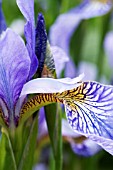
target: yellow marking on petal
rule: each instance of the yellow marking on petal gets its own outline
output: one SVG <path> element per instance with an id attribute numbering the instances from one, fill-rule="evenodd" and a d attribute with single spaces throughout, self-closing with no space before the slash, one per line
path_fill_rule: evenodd
<path id="1" fill-rule="evenodd" d="M 9 126 L 8 118 L 4 116 L 2 109 L 0 107 L 0 125 L 1 125 L 6 128 L 6 126 Z"/>
<path id="2" fill-rule="evenodd" d="M 25 121 L 31 114 L 40 109 L 40 107 L 53 103 L 60 102 L 62 103 L 62 101 L 55 97 L 54 94 L 38 94 L 38 95 L 31 99 L 23 105 L 23 106 L 20 112 L 20 120 L 22 117 L 22 121 Z"/>
<path id="3" fill-rule="evenodd" d="M 24 104 L 20 112 L 20 117 L 19 122 L 21 118 L 22 118 L 21 122 L 22 120 L 24 121 L 33 113 L 38 110 L 43 106 L 53 103 L 59 102 L 70 106 L 73 111 L 75 111 L 76 107 L 77 107 L 74 102 L 75 101 L 80 101 L 80 100 L 84 101 L 85 97 L 85 94 L 87 90 L 83 89 L 85 87 L 84 82 L 82 85 L 74 89 L 65 91 L 61 93 L 56 93 L 48 94 L 42 93 L 44 94 L 39 94 Z"/>

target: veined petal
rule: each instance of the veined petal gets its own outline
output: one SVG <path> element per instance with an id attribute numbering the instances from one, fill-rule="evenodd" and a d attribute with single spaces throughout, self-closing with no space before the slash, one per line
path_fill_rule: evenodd
<path id="1" fill-rule="evenodd" d="M 37 69 L 37 67 L 38 63 L 37 58 L 35 54 L 35 30 L 34 15 L 34 0 L 17 0 L 17 4 L 19 8 L 24 16 L 27 22 L 25 26 L 25 35 L 27 43 L 27 47 L 31 61 L 30 73 L 29 74 L 29 79 L 33 76 Z"/>
<path id="2" fill-rule="evenodd" d="M 80 74 L 80 76 L 73 79 L 67 78 L 58 79 L 46 78 L 41 78 L 32 80 L 25 84 L 23 88 L 20 96 L 28 94 L 39 93 L 54 93 L 61 92 L 71 89 L 78 87 L 81 83 L 80 82 L 82 79 L 84 75 L 83 73 L 81 76 Z"/>
<path id="3" fill-rule="evenodd" d="M 60 77 L 60 75 L 65 66 L 65 63 L 69 61 L 69 58 L 65 52 L 60 48 L 56 46 L 51 46 L 51 52 L 52 52 L 55 63 L 56 72 L 58 77 Z"/>
<path id="4" fill-rule="evenodd" d="M 65 108 L 68 122 L 75 132 L 79 132 L 80 134 L 90 138 L 91 139 L 95 140 L 97 144 L 101 145 L 105 150 L 112 154 L 113 154 L 113 149 L 110 148 L 113 144 L 113 132 L 112 134 L 113 128 L 113 87 L 111 86 L 106 86 L 96 82 L 84 82 L 84 83 L 72 92 L 73 91 L 68 92 L 67 97 L 65 94 L 64 100 Z M 61 97 L 60 99 L 63 98 L 63 93 Z"/>
<path id="5" fill-rule="evenodd" d="M 0 97 L 6 104 L 8 108 L 9 111 L 10 109 L 10 112 L 13 112 L 14 106 L 16 103 L 17 99 L 18 99 L 22 88 L 24 84 L 25 84 L 29 74 L 30 66 L 30 61 L 28 53 L 26 48 L 22 39 L 10 29 L 7 29 L 2 35 L 0 39 Z"/>
<path id="6" fill-rule="evenodd" d="M 1 35 L 2 31 L 6 30 L 6 24 L 4 16 L 2 10 L 2 0 L 0 0 L 0 33 Z"/>

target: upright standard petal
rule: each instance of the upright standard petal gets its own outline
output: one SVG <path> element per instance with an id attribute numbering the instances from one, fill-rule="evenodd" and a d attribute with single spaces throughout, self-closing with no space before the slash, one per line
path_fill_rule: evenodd
<path id="1" fill-rule="evenodd" d="M 27 22 L 25 26 L 25 35 L 27 43 L 27 47 L 31 61 L 30 73 L 29 74 L 29 79 L 33 76 L 37 69 L 37 67 L 38 63 L 37 58 L 35 54 L 35 30 L 34 15 L 34 0 L 17 0 L 17 4 L 19 8 L 24 16 Z"/>
<path id="2" fill-rule="evenodd" d="M 10 29 L 7 29 L 2 35 L 0 39 L 0 98 L 4 101 L 2 102 L 0 102 L 0 103 L 3 107 L 3 102 L 6 104 L 8 109 L 9 115 L 14 114 L 14 107 L 20 94 L 22 88 L 24 84 L 25 84 L 29 74 L 30 66 L 30 61 L 28 53 L 26 48 L 22 39 Z M 3 110 L 5 109 L 3 108 L 2 108 Z M 8 114 L 6 115 L 7 117 L 8 115 Z M 5 111 L 4 114 L 6 113 Z"/>
<path id="3" fill-rule="evenodd" d="M 6 24 L 5 20 L 2 9 L 2 0 L 0 0 L 0 33 L 1 35 L 2 31 L 6 30 Z"/>

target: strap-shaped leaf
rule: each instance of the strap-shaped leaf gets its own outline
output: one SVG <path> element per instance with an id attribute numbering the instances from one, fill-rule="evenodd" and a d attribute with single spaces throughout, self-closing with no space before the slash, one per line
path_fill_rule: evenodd
<path id="1" fill-rule="evenodd" d="M 18 170 L 31 170 L 32 168 L 33 163 L 34 159 L 34 155 L 36 143 L 37 135 L 37 126 L 38 128 L 37 116 L 35 116 L 32 123 L 31 127 L 29 131 L 28 138 L 27 136 L 27 141 L 24 148 L 23 152 L 21 156 L 21 160 L 18 167 Z"/>
<path id="2" fill-rule="evenodd" d="M 7 133 L 7 131 L 6 133 L 3 129 L 2 132 L 0 143 L 0 168 L 1 170 L 5 170 L 10 169 L 17 170 L 16 159 L 15 161 L 14 152 L 12 146 L 11 141 Z"/>

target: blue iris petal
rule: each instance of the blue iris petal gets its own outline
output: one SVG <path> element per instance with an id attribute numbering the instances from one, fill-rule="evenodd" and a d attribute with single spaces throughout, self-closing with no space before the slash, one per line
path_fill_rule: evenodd
<path id="1" fill-rule="evenodd" d="M 82 89 L 82 93 L 84 96 L 84 98 L 71 101 L 75 104 L 75 107 L 71 106 L 71 103 L 70 105 L 66 104 L 65 109 L 66 107 L 67 120 L 68 118 L 69 123 L 74 130 L 77 131 L 83 135 L 87 135 L 85 136 L 90 137 L 94 140 L 95 140 L 95 137 L 98 144 L 99 144 L 105 149 L 111 153 L 113 154 L 113 149 L 109 151 L 103 144 L 103 137 L 105 141 L 109 139 L 113 139 L 113 87 L 111 86 L 107 86 L 94 82 L 85 82 L 84 84 L 84 88 Z M 102 137 L 101 141 L 100 143 L 97 139 L 101 139 L 99 138 Z M 113 144 L 113 141 L 111 141 L 112 142 Z"/>
<path id="2" fill-rule="evenodd" d="M 9 113 L 8 115 L 5 111 L 4 113 L 4 117 L 6 117 L 8 116 L 7 120 L 11 121 L 12 118 L 14 118 L 14 108 L 18 99 L 23 86 L 26 83 L 28 76 L 30 68 L 30 60 L 28 55 L 27 50 L 24 44 L 24 43 L 20 37 L 14 33 L 11 29 L 7 29 L 2 35 L 0 41 L 0 97 L 2 100 L 3 101 L 0 100 L 0 105 L 1 107 L 5 104 L 7 107 Z M 1 109 L 4 110 L 4 108 Z M 11 122 L 6 122 L 9 123 Z"/>

